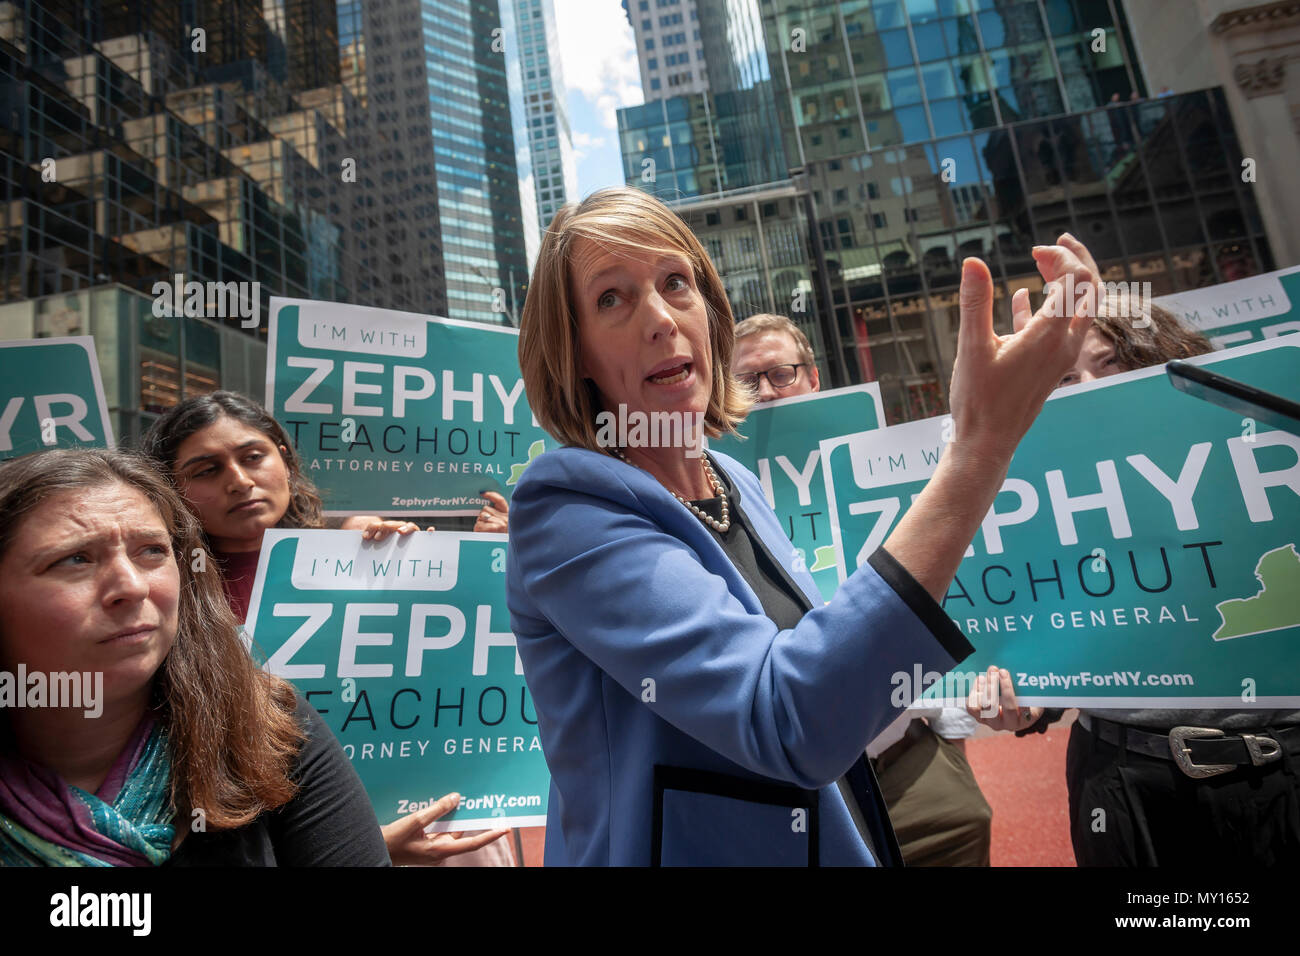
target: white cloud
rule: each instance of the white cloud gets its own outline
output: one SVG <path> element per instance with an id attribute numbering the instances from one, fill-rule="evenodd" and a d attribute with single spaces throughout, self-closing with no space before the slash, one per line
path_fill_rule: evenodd
<path id="1" fill-rule="evenodd" d="M 585 157 L 592 149 L 600 149 L 606 146 L 607 137 L 593 135 L 585 131 L 575 130 L 572 136 L 575 160 L 579 160 Z"/>
<path id="2" fill-rule="evenodd" d="M 617 108 L 641 104 L 643 100 L 633 31 L 618 0 L 554 0 L 565 85 L 570 93 L 578 93 L 594 106 L 604 127 L 613 131 L 617 128 L 616 113 Z"/>

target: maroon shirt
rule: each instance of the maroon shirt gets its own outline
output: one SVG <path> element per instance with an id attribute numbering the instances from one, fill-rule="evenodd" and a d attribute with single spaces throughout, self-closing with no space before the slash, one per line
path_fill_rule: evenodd
<path id="1" fill-rule="evenodd" d="M 249 605 L 260 554 L 260 550 L 233 553 L 213 552 L 221 565 L 223 585 L 230 605 L 242 625 L 247 620 Z"/>

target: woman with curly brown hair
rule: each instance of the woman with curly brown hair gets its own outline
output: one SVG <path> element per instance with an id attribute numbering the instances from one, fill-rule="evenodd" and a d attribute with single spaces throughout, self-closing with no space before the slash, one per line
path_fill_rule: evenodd
<path id="1" fill-rule="evenodd" d="M 97 685 L 93 707 L 71 706 L 69 700 L 44 700 L 45 706 L 5 708 L 0 725 L 0 863 L 7 865 L 388 865 L 382 835 L 356 774 L 320 718 L 285 681 L 257 669 L 239 639 L 236 621 L 214 575 L 196 572 L 191 563 L 203 540 L 199 525 L 169 483 L 143 458 L 117 451 L 67 449 L 33 454 L 0 466 L 0 669 L 9 674 L 39 675 L 50 688 L 76 674 Z"/>

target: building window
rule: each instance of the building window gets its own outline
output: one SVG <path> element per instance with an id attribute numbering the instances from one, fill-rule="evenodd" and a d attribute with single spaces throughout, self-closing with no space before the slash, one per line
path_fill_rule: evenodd
<path id="1" fill-rule="evenodd" d="M 659 78 L 655 77 L 650 80 L 651 89 L 656 91 L 661 88 L 661 83 Z"/>
<path id="2" fill-rule="evenodd" d="M 873 213 L 872 218 L 874 226 L 879 229 L 887 228 L 887 220 L 884 213 Z"/>

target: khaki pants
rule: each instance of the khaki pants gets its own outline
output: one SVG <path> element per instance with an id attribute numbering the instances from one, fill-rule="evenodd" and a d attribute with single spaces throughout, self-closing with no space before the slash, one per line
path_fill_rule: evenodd
<path id="1" fill-rule="evenodd" d="M 876 772 L 906 866 L 988 866 L 990 862 L 991 827 L 992 812 L 978 786 L 972 770 L 959 746 L 936 735 L 920 718 L 909 724 L 907 736 L 877 757 Z"/>

